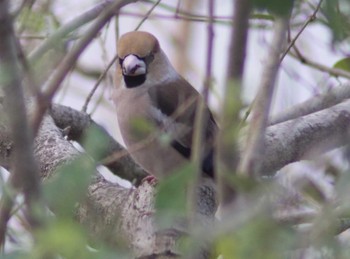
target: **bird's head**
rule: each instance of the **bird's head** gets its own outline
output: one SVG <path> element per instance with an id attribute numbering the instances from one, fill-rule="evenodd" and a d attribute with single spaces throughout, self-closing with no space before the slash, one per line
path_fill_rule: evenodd
<path id="1" fill-rule="evenodd" d="M 119 62 L 118 69 L 118 78 L 122 77 L 127 88 L 132 88 L 140 86 L 145 87 L 151 87 L 169 81 L 178 80 L 179 76 L 172 66 L 164 52 L 163 52 L 157 39 L 151 34 L 147 32 L 137 31 L 129 32 L 121 36 L 117 45 Z"/>
<path id="2" fill-rule="evenodd" d="M 122 35 L 118 42 L 117 49 L 118 49 L 119 69 L 123 76 L 125 83 L 128 88 L 136 87 L 143 84 L 146 81 L 147 75 L 155 66 L 154 63 L 159 63 L 154 59 L 158 59 L 160 48 L 158 41 L 152 34 L 146 32 L 138 31 L 134 31 Z"/>

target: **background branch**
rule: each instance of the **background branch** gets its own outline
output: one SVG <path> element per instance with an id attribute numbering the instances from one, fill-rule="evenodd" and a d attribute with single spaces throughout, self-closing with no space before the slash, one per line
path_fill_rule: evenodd
<path id="1" fill-rule="evenodd" d="M 6 120 L 8 124 L 10 136 L 13 143 L 13 151 L 11 165 L 12 173 L 13 171 L 12 183 L 19 191 L 23 192 L 29 215 L 29 222 L 33 228 L 39 226 L 40 222 L 37 216 L 34 212 L 33 206 L 39 206 L 40 192 L 38 173 L 38 169 L 32 152 L 33 144 L 33 135 L 28 123 L 27 115 L 25 106 L 23 90 L 21 82 L 21 73 L 19 70 L 19 62 L 17 57 L 16 44 L 16 39 L 14 33 L 12 21 L 10 16 L 8 2 L 3 0 L 0 3 L 0 39 L 0 63 L 1 85 L 4 91 L 4 107 L 6 114 Z"/>
<path id="2" fill-rule="evenodd" d="M 146 180 L 138 189 L 127 189 L 117 184 L 113 184 L 105 180 L 103 177 L 96 174 L 88 189 L 87 200 L 78 206 L 77 215 L 77 220 L 89 228 L 91 236 L 100 239 L 108 240 L 111 244 L 120 244 L 120 237 L 124 237 L 132 249 L 136 256 L 157 255 L 166 255 L 174 249 L 173 245 L 179 236 L 173 234 L 179 232 L 176 228 L 170 231 L 159 231 L 155 228 L 154 221 L 154 211 L 153 204 L 154 194 L 153 187 Z M 35 153 L 40 165 L 42 178 L 47 180 L 52 177 L 60 166 L 67 163 L 77 157 L 79 153 L 62 135 L 61 131 L 54 125 L 53 121 L 50 117 L 46 116 L 44 120 L 35 142 Z M 200 188 L 206 193 L 200 197 L 198 212 L 200 218 L 204 218 L 210 221 L 213 219 L 216 208 L 215 201 L 215 194 L 210 183 L 203 183 Z M 169 256 L 164 258 L 173 258 Z"/>
<path id="3" fill-rule="evenodd" d="M 268 127 L 266 131 L 264 157 L 262 158 L 264 162 L 261 171 L 263 175 L 274 175 L 277 170 L 290 163 L 305 159 L 311 159 L 325 152 L 344 145 L 348 144 L 349 132 L 350 102 L 349 100 L 329 108 L 301 117 Z"/>
<path id="4" fill-rule="evenodd" d="M 101 29 L 113 16 L 120 8 L 132 2 L 136 2 L 138 0 L 120 0 L 105 7 L 104 11 L 101 13 L 94 23 L 77 44 L 62 61 L 58 66 L 45 87 L 45 92 L 43 92 L 43 97 L 41 102 L 36 105 L 32 123 L 35 132 L 38 128 L 41 120 L 46 110 L 50 104 L 53 97 L 65 77 L 69 71 L 74 65 L 76 61 L 83 51 Z"/>
<path id="5" fill-rule="evenodd" d="M 234 15 L 232 20 L 233 24 L 231 31 L 226 80 L 225 84 L 223 102 L 221 109 L 219 121 L 221 128 L 217 137 L 217 149 L 216 153 L 217 174 L 219 190 L 219 198 L 220 204 L 227 204 L 232 202 L 235 197 L 235 191 L 233 187 L 227 184 L 235 173 L 238 165 L 239 157 L 238 143 L 239 122 L 240 120 L 239 115 L 241 107 L 241 81 L 243 76 L 246 53 L 249 24 L 249 17 L 251 10 L 251 0 L 237 0 L 233 6 L 233 13 Z"/>
<path id="6" fill-rule="evenodd" d="M 269 125 L 272 125 L 289 120 L 298 118 L 298 117 L 306 115 L 328 108 L 341 102 L 346 99 L 350 98 L 350 83 L 348 82 L 340 86 L 335 87 L 324 93 L 320 95 L 311 98 L 303 102 L 272 116 L 269 121 Z"/>
<path id="7" fill-rule="evenodd" d="M 47 51 L 57 46 L 57 42 L 61 42 L 64 39 L 71 33 L 82 26 L 95 19 L 102 12 L 109 6 L 113 3 L 113 0 L 105 0 L 100 3 L 76 17 L 74 18 L 66 24 L 60 27 L 56 32 L 51 35 L 37 47 L 29 54 L 29 62 L 33 64 L 39 60 Z"/>
<path id="8" fill-rule="evenodd" d="M 51 106 L 50 113 L 57 126 L 62 129 L 67 129 L 68 138 L 76 141 L 85 146 L 85 137 L 90 128 L 93 128 L 99 132 L 99 134 L 103 135 L 106 140 L 107 146 L 102 149 L 101 157 L 106 157 L 125 150 L 104 128 L 94 122 L 89 115 L 59 104 L 56 104 Z M 122 178 L 128 180 L 136 185 L 139 185 L 144 177 L 148 175 L 142 168 L 135 163 L 131 157 L 127 154 L 119 159 L 104 165 L 112 172 Z"/>
<path id="9" fill-rule="evenodd" d="M 269 114 L 276 79 L 280 62 L 280 55 L 283 49 L 286 38 L 286 34 L 288 26 L 289 19 L 285 17 L 276 19 L 275 24 L 275 28 L 272 41 L 269 47 L 266 59 L 266 65 L 262 74 L 261 83 L 252 111 L 252 115 L 249 128 L 246 146 L 238 168 L 238 173 L 248 176 L 252 176 L 257 177 L 260 172 L 260 168 L 263 161 L 261 156 L 264 152 L 263 151 L 265 145 L 264 140 L 265 131 Z"/>

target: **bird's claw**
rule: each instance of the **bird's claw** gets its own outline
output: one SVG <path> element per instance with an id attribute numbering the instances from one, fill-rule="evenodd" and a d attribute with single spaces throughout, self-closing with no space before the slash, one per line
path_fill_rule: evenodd
<path id="1" fill-rule="evenodd" d="M 153 175 L 150 175 L 146 176 L 146 177 L 142 179 L 141 183 L 143 184 L 145 182 L 149 183 L 150 185 L 154 186 L 158 183 L 158 179 Z"/>

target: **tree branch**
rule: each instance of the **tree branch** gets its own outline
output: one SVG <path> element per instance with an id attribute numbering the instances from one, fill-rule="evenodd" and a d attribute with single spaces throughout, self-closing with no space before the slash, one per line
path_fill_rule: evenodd
<path id="1" fill-rule="evenodd" d="M 310 159 L 323 153 L 347 144 L 349 136 L 350 100 L 344 102 L 327 109 L 268 127 L 265 136 L 265 146 L 263 159 L 263 163 L 261 171 L 263 175 L 272 175 L 284 166 L 290 163 L 305 159 Z"/>
<path id="2" fill-rule="evenodd" d="M 172 229 L 162 230 L 157 229 L 154 223 L 154 210 L 153 206 L 154 192 L 153 187 L 146 180 L 141 186 L 136 189 L 127 189 L 116 184 L 111 183 L 107 181 L 101 176 L 96 174 L 93 181 L 89 186 L 86 201 L 80 205 L 77 211 L 77 220 L 88 227 L 92 236 L 107 240 L 112 244 L 117 244 L 121 237 L 124 237 L 134 253 L 137 257 L 153 255 L 168 255 L 169 251 L 173 254 L 177 254 L 174 250 L 174 245 L 182 230 L 179 231 L 176 226 Z M 53 121 L 49 116 L 44 117 L 42 126 L 35 141 L 35 154 L 39 162 L 41 171 L 41 175 L 44 180 L 53 176 L 57 168 L 77 157 L 79 153 L 62 135 L 60 130 L 54 125 Z M 213 220 L 216 208 L 210 200 L 214 201 L 215 206 L 215 193 L 212 188 L 211 183 L 204 182 L 198 190 L 206 195 L 199 196 L 198 211 L 199 218 L 204 218 L 208 220 Z M 213 191 L 208 192 L 208 188 Z M 163 258 L 173 258 L 170 256 Z"/>
<path id="3" fill-rule="evenodd" d="M 38 170 L 32 151 L 33 145 L 33 135 L 28 123 L 25 105 L 22 85 L 20 80 L 21 76 L 19 69 L 19 65 L 16 48 L 16 41 L 13 28 L 12 19 L 10 16 L 8 2 L 5 0 L 0 0 L 0 65 L 0 83 L 4 91 L 4 104 L 5 114 L 9 129 L 10 137 L 13 142 L 13 151 L 11 164 L 13 175 L 12 182 L 15 188 L 23 192 L 29 215 L 29 222 L 33 227 L 37 227 L 40 223 L 37 217 L 33 213 L 33 205 L 39 206 L 38 202 L 40 197 Z"/>
<path id="4" fill-rule="evenodd" d="M 107 131 L 102 127 L 94 122 L 88 114 L 84 113 L 62 105 L 54 104 L 51 108 L 50 113 L 58 127 L 62 129 L 68 129 L 68 138 L 76 141 L 84 146 L 84 137 L 89 128 L 93 127 L 103 135 L 107 140 L 108 146 L 104 148 L 105 152 L 101 154 L 102 157 L 106 157 L 119 152 L 123 152 L 126 150 L 118 143 L 117 143 L 113 137 L 109 135 Z M 148 175 L 144 170 L 133 161 L 129 154 L 126 155 L 105 165 L 108 168 L 115 174 L 124 179 L 128 180 L 138 186 L 143 178 Z"/>
<path id="5" fill-rule="evenodd" d="M 86 24 L 96 18 L 99 14 L 105 10 L 105 8 L 113 3 L 113 0 L 105 0 L 88 10 L 69 21 L 69 22 L 61 27 L 40 45 L 32 51 L 29 55 L 29 59 L 30 63 L 34 63 L 38 61 L 47 51 L 57 46 L 57 42 L 61 42 L 64 38 L 77 29 L 82 26 Z"/>
<path id="6" fill-rule="evenodd" d="M 228 79 L 240 81 L 243 75 L 244 65 L 246 53 L 246 48 L 248 35 L 249 21 L 249 16 L 251 9 L 251 5 L 250 0 L 237 0 L 234 5 L 233 30 L 231 34 L 231 43 L 229 52 L 228 67 L 228 72 L 227 77 Z"/>
<path id="7" fill-rule="evenodd" d="M 286 33 L 289 19 L 286 17 L 276 19 L 274 34 L 267 57 L 266 65 L 262 74 L 261 83 L 254 105 L 252 112 L 252 116 L 249 127 L 248 138 L 244 152 L 237 171 L 243 175 L 257 177 L 260 172 L 261 165 L 263 162 L 261 154 L 264 154 L 263 150 L 265 145 L 264 140 L 265 131 L 270 110 L 270 107 L 274 90 L 275 83 L 280 63 L 280 55 L 283 49 L 284 43 L 286 39 Z"/>
<path id="8" fill-rule="evenodd" d="M 223 104 L 221 108 L 219 125 L 221 125 L 221 129 L 218 134 L 217 139 L 216 164 L 217 180 L 219 188 L 219 196 L 220 204 L 227 204 L 232 202 L 235 196 L 235 189 L 227 184 L 232 174 L 236 172 L 239 159 L 238 141 L 239 123 L 239 115 L 241 107 L 241 83 L 243 75 L 246 53 L 249 24 L 249 16 L 251 9 L 251 0 L 237 0 L 233 6 L 233 11 L 234 15 L 232 20 L 233 24 L 231 32 L 227 71 L 226 79 L 226 83 L 224 91 Z"/>
<path id="9" fill-rule="evenodd" d="M 128 4 L 132 2 L 136 2 L 138 0 L 120 0 L 110 5 L 106 6 L 103 12 L 98 17 L 95 22 L 72 50 L 62 61 L 58 66 L 45 87 L 46 90 L 43 94 L 41 102 L 37 103 L 33 117 L 32 124 L 35 132 L 38 128 L 41 120 L 44 114 L 61 83 L 69 71 L 74 65 L 79 56 L 100 30 L 113 16 L 119 9 Z"/>
<path id="10" fill-rule="evenodd" d="M 269 125 L 272 125 L 287 121 L 288 120 L 295 119 L 301 116 L 307 115 L 330 107 L 339 103 L 346 99 L 350 98 L 350 83 L 345 83 L 344 85 L 337 87 L 331 89 L 325 93 L 311 98 L 301 103 L 294 106 L 275 115 L 271 117 L 269 121 Z"/>

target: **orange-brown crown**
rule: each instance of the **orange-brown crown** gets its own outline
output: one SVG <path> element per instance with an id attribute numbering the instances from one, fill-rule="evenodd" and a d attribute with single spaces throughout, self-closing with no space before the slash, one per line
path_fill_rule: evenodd
<path id="1" fill-rule="evenodd" d="M 133 31 L 125 34 L 121 36 L 118 42 L 117 47 L 117 52 L 119 57 L 123 59 L 128 55 L 132 54 L 142 58 L 146 57 L 152 53 L 158 52 L 160 47 L 157 39 L 151 34 L 147 32 L 139 31 Z"/>

